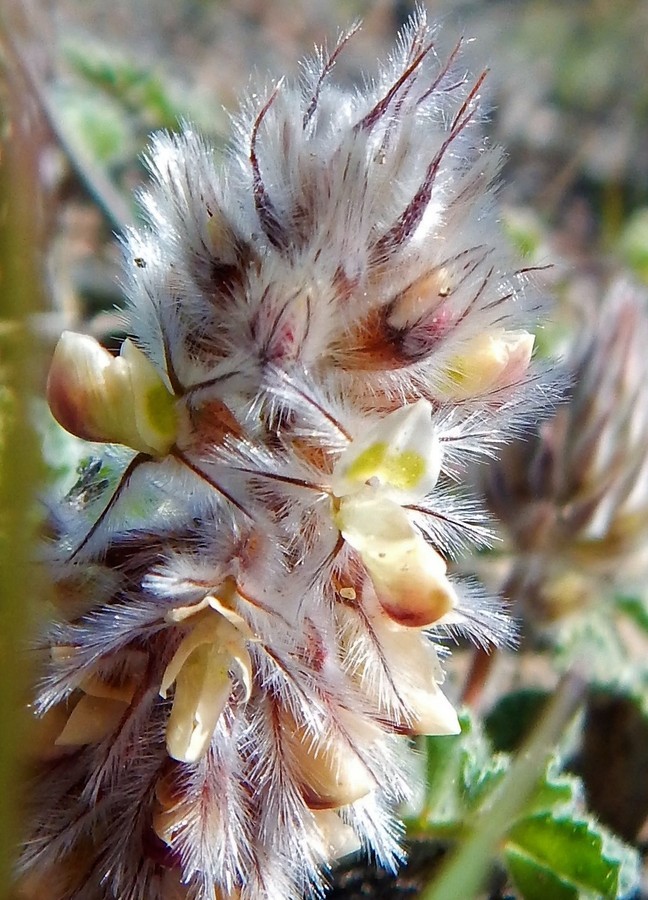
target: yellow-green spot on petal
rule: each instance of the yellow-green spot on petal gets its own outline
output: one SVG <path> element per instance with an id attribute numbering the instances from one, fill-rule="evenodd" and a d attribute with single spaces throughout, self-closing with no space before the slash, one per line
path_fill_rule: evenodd
<path id="1" fill-rule="evenodd" d="M 346 472 L 346 477 L 349 479 L 364 482 L 377 475 L 383 464 L 387 451 L 387 443 L 381 442 L 372 445 L 357 456 L 349 466 Z"/>
<path id="2" fill-rule="evenodd" d="M 421 455 L 414 451 L 406 450 L 400 453 L 386 456 L 382 468 L 384 475 L 384 481 L 397 488 L 407 490 L 415 488 L 426 474 L 426 461 Z"/>
<path id="3" fill-rule="evenodd" d="M 365 482 L 374 477 L 391 486 L 403 490 L 410 490 L 416 487 L 426 473 L 426 461 L 422 455 L 412 450 L 405 450 L 392 454 L 388 453 L 388 444 L 383 442 L 377 442 L 358 455 L 349 466 L 345 474 L 347 479 L 360 482 Z"/>
<path id="4" fill-rule="evenodd" d="M 463 385 L 467 381 L 470 379 L 465 369 L 454 368 L 450 368 L 447 373 L 447 377 L 455 384 L 459 386 Z"/>
<path id="5" fill-rule="evenodd" d="M 150 423 L 154 426 L 161 436 L 166 436 L 173 440 L 177 432 L 177 410 L 174 396 L 167 390 L 163 383 L 149 387 L 145 397 L 145 410 Z"/>

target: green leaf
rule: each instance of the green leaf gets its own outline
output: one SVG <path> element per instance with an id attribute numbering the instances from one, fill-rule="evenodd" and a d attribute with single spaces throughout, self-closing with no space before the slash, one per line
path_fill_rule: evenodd
<path id="1" fill-rule="evenodd" d="M 555 816 L 550 813 L 540 813 L 521 820 L 510 830 L 504 851 L 505 859 L 512 877 L 525 900 L 540 900 L 570 898 L 586 900 L 590 898 L 617 898 L 621 861 L 615 853 L 606 856 L 604 845 L 604 830 L 589 821 L 566 814 Z"/>
<path id="2" fill-rule="evenodd" d="M 484 724 L 486 732 L 497 751 L 512 752 L 518 748 L 533 726 L 549 696 L 547 691 L 537 689 L 525 689 L 509 693 L 502 698 L 484 718 Z"/>
<path id="3" fill-rule="evenodd" d="M 484 866 L 494 859 L 495 845 L 500 847 L 511 877 L 519 891 L 520 900 L 595 900 L 626 897 L 638 882 L 638 854 L 582 812 L 582 790 L 580 778 L 560 773 L 560 754 L 550 761 L 543 772 L 539 771 L 536 787 L 502 819 L 502 784 L 525 756 L 513 758 L 506 754 L 495 753 L 479 726 L 466 712 L 460 718 L 462 733 L 456 736 L 427 738 L 425 745 L 427 752 L 428 788 L 422 811 L 408 822 L 411 834 L 445 840 L 451 839 L 482 853 Z M 445 899 L 456 896 L 457 880 L 464 870 L 456 866 L 441 885 L 432 885 L 426 896 Z M 501 820 L 498 835 L 492 850 L 488 849 L 489 831 L 496 819 Z M 514 714 L 515 706 L 513 702 L 508 711 Z"/>
<path id="4" fill-rule="evenodd" d="M 483 808 L 487 807 L 491 795 L 506 774 L 510 763 L 509 755 L 495 752 L 479 726 L 465 711 L 459 718 L 462 730 L 459 735 L 429 737 L 425 739 L 426 769 L 426 793 L 422 810 L 411 817 L 411 826 L 418 832 L 422 828 L 430 833 L 444 834 L 469 828 Z M 580 792 L 578 778 L 560 774 L 557 760 L 552 760 L 525 807 L 525 815 L 547 811 L 559 811 L 572 804 Z"/>
<path id="5" fill-rule="evenodd" d="M 123 110 L 110 98 L 101 96 L 83 88 L 57 86 L 53 94 L 56 107 L 68 134 L 72 136 L 75 146 L 91 159 L 109 166 L 119 165 L 135 153 L 132 130 L 130 123 Z"/>
<path id="6" fill-rule="evenodd" d="M 617 598 L 617 606 L 620 611 L 626 615 L 643 631 L 648 632 L 648 605 L 645 600 L 639 597 L 621 596 Z"/>
<path id="7" fill-rule="evenodd" d="M 503 776 L 507 766 L 507 759 L 494 753 L 488 742 L 468 713 L 463 713 L 459 718 L 462 730 L 460 735 L 429 737 L 425 739 L 426 771 L 427 779 L 424 806 L 418 821 L 431 829 L 457 827 L 466 821 L 470 814 L 477 810 Z"/>
<path id="8" fill-rule="evenodd" d="M 116 103 L 122 111 L 133 117 L 145 131 L 161 128 L 176 131 L 182 119 L 196 124 L 202 132 L 220 136 L 224 128 L 224 116 L 218 108 L 174 81 L 168 73 L 160 72 L 158 66 L 153 70 L 115 48 L 95 41 L 89 43 L 68 39 L 64 48 L 67 61 L 88 88 L 94 88 L 100 109 L 105 100 Z"/>
<path id="9" fill-rule="evenodd" d="M 635 671 L 614 619 L 614 603 L 603 600 L 594 607 L 565 621 L 557 635 L 555 663 L 560 670 L 569 670 L 576 662 L 587 660 L 589 680 L 595 684 L 623 690 L 635 680 Z"/>
<path id="10" fill-rule="evenodd" d="M 546 900 L 550 898 L 554 900 L 578 900 L 579 895 L 576 888 L 564 882 L 548 868 L 540 868 L 536 860 L 528 858 L 514 848 L 506 851 L 506 860 L 508 869 L 512 879 L 521 893 L 520 897 L 526 900 Z"/>
<path id="11" fill-rule="evenodd" d="M 545 776 L 539 784 L 526 806 L 526 811 L 528 815 L 543 812 L 552 812 L 556 813 L 572 807 L 582 793 L 579 779 L 573 776 L 557 773 L 557 764 L 555 760 L 549 763 Z"/>

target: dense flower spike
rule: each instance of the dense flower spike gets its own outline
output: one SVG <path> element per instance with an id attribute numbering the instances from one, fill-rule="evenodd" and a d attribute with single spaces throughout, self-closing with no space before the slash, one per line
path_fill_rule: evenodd
<path id="1" fill-rule="evenodd" d="M 404 735 L 457 732 L 458 718 L 444 693 L 436 643 L 455 628 L 486 644 L 510 638 L 506 617 L 474 587 L 448 574 L 448 562 L 465 548 L 489 541 L 483 513 L 457 484 L 474 456 L 487 455 L 545 399 L 532 357 L 530 272 L 514 269 L 498 231 L 490 185 L 499 155 L 482 145 L 478 126 L 481 79 L 472 82 L 458 67 L 460 45 L 443 61 L 422 13 L 403 31 L 388 65 L 360 92 L 335 86 L 330 70 L 350 38 L 306 65 L 300 87 L 283 84 L 248 100 L 235 125 L 231 152 L 221 161 L 192 131 L 154 138 L 149 159 L 154 185 L 141 197 L 149 224 L 125 239 L 132 342 L 116 360 L 87 337 L 65 335 L 55 355 L 48 389 L 53 411 L 65 428 L 94 441 L 111 443 L 100 462 L 91 461 L 53 523 L 57 618 L 47 633 L 51 659 L 35 700 L 45 734 L 23 866 L 39 879 L 52 872 L 50 900 L 262 900 L 291 900 L 322 888 L 322 869 L 338 855 L 363 845 L 390 867 L 401 856 L 393 808 L 413 790 Z"/>

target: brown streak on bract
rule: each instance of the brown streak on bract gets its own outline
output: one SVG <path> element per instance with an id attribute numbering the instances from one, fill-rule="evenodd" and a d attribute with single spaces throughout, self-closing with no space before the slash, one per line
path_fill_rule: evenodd
<path id="1" fill-rule="evenodd" d="M 456 44 L 431 85 L 420 97 L 417 102 L 417 105 L 422 104 L 438 87 L 442 79 L 445 77 L 460 51 L 463 45 L 463 37 L 460 37 Z M 449 91 L 465 83 L 465 80 L 454 85 L 447 89 Z"/>
<path id="2" fill-rule="evenodd" d="M 387 93 L 354 127 L 354 131 L 365 130 L 370 130 L 377 121 L 385 114 L 395 95 L 400 89 L 411 77 L 424 59 L 434 47 L 434 42 L 430 41 L 421 51 L 407 67 L 391 87 Z"/>
<path id="3" fill-rule="evenodd" d="M 175 447 L 171 450 L 171 455 L 179 462 L 208 484 L 241 512 L 249 519 L 253 519 L 251 514 L 227 491 L 198 466 L 193 463 L 179 448 Z"/>
<path id="4" fill-rule="evenodd" d="M 303 116 L 302 125 L 303 131 L 307 128 L 317 107 L 322 86 L 332 70 L 339 56 L 348 43 L 360 29 L 360 22 L 356 22 L 344 33 L 339 38 L 332 54 L 326 59 L 307 108 Z"/>
<path id="5" fill-rule="evenodd" d="M 281 252 L 285 251 L 289 245 L 288 237 L 283 226 L 280 222 L 273 204 L 264 185 L 260 170 L 256 149 L 258 131 L 268 111 L 278 95 L 282 82 L 281 80 L 275 88 L 255 119 L 250 138 L 249 159 L 252 167 L 253 177 L 253 193 L 255 205 L 261 226 L 267 238 L 274 247 Z"/>

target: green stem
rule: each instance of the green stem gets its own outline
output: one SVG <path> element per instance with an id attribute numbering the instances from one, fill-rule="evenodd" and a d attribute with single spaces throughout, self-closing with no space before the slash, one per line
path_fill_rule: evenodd
<path id="1" fill-rule="evenodd" d="M 472 834 L 447 861 L 434 881 L 421 895 L 421 900 L 469 900 L 477 894 L 490 867 L 498 846 L 514 822 L 522 813 L 562 732 L 581 704 L 585 694 L 587 682 L 579 673 L 569 673 L 562 679 L 552 702 L 533 733 L 517 755 L 487 809 L 482 813 Z"/>
<path id="2" fill-rule="evenodd" d="M 35 494 L 39 475 L 37 441 L 29 422 L 33 380 L 40 374 L 38 343 L 28 325 L 39 304 L 38 222 L 42 212 L 39 189 L 38 158 L 40 147 L 37 128 L 32 130 L 27 123 L 34 124 L 27 111 L 31 109 L 13 76 L 10 72 L 6 82 L 6 113 L 10 126 L 4 129 L 6 140 L 0 151 L 0 390 L 2 402 L 0 410 L 0 651 L 0 899 L 9 898 L 11 869 L 20 830 L 20 799 L 21 769 L 25 759 L 24 714 L 27 678 L 26 654 L 27 632 L 38 589 L 38 573 L 33 554 Z M 0 39 L 4 36 L 0 19 Z"/>

